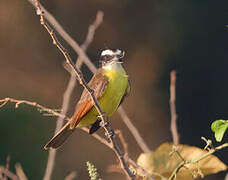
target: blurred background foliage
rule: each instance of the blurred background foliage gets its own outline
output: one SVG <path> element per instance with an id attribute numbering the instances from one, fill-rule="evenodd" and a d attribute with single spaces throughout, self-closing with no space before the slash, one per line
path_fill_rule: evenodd
<path id="1" fill-rule="evenodd" d="M 134 0 L 49 0 L 40 1 L 56 18 L 65 29 L 79 44 L 83 43 L 87 33 L 87 28 L 93 21 L 98 10 L 104 11 L 104 22 L 97 31 L 93 42 L 87 51 L 90 58 L 98 65 L 99 54 L 103 48 L 119 48 L 126 51 L 124 63 L 131 80 L 132 90 L 130 95 L 123 104 L 129 116 L 148 144 L 153 150 L 163 142 L 172 140 L 169 128 L 170 119 L 169 102 L 169 74 L 172 69 L 177 69 L 177 100 L 178 128 L 181 138 L 181 143 L 201 147 L 205 145 L 200 139 L 201 135 L 215 140 L 209 126 L 216 119 L 228 119 L 228 69 L 227 22 L 227 1 L 200 0 L 185 1 L 151 0 L 140 1 Z M 52 43 L 48 34 L 41 26 L 33 8 L 26 0 L 0 0 L 0 98 L 9 97 L 34 101 L 51 108 L 60 108 L 63 94 L 70 75 L 62 68 L 64 58 Z M 13 163 L 20 162 L 29 179 L 41 179 L 45 171 L 48 152 L 43 150 L 43 146 L 53 134 L 55 126 L 55 117 L 44 117 L 34 108 L 22 105 L 17 109 L 11 104 L 0 109 L 0 165 L 5 163 L 7 155 L 11 156 L 11 167 L 14 172 Z M 78 179 L 88 179 L 88 174 L 86 168 L 86 161 L 92 162 L 104 179 L 124 179 L 123 175 L 116 173 L 107 173 L 107 166 L 118 162 L 113 152 L 95 140 L 90 136 L 78 130 L 58 151 L 53 179 L 63 179 L 71 170 L 77 170 Z M 116 113 L 112 118 L 112 126 L 116 129 L 121 129 L 129 145 L 130 156 L 135 160 L 141 152 L 135 141 Z M 69 115 L 73 112 L 76 102 L 82 91 L 82 87 L 77 87 L 74 92 Z M 228 164 L 227 151 L 217 152 L 218 157 Z M 204 179 L 224 179 L 225 171 L 216 175 L 209 176 Z M 68 49 L 74 60 L 78 57 L 76 53 L 63 41 L 64 46 Z M 91 78 L 91 74 L 84 65 L 82 70 L 87 80 Z M 226 134 L 224 141 L 228 139 Z"/>

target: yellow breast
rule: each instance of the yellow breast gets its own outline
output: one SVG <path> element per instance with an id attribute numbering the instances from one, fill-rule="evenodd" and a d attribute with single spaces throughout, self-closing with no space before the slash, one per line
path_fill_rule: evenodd
<path id="1" fill-rule="evenodd" d="M 115 69 L 108 69 L 104 70 L 104 74 L 109 78 L 109 82 L 105 91 L 103 95 L 98 100 L 101 107 L 104 112 L 109 116 L 111 116 L 117 109 L 124 94 L 128 84 L 128 76 L 127 76 L 125 71 L 121 65 L 120 66 L 122 67 Z M 82 119 L 78 125 L 77 127 L 87 126 L 94 123 L 97 119 L 98 113 L 94 106 Z"/>

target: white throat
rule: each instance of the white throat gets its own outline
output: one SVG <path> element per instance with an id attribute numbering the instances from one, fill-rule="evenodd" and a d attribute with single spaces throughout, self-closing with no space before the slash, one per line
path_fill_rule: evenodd
<path id="1" fill-rule="evenodd" d="M 102 66 L 103 69 L 108 70 L 116 70 L 116 71 L 122 68 L 122 64 L 121 66 L 122 63 L 121 62 L 113 61 L 112 62 L 105 64 L 107 65 Z"/>

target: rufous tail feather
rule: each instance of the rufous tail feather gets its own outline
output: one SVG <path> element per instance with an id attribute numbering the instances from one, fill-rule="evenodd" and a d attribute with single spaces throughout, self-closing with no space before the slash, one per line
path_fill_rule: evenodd
<path id="1" fill-rule="evenodd" d="M 71 124 L 69 121 L 68 123 L 66 123 L 56 135 L 44 146 L 44 149 L 54 148 L 55 149 L 61 146 L 72 133 L 74 132 L 75 128 L 71 129 L 73 128 L 70 128 Z"/>

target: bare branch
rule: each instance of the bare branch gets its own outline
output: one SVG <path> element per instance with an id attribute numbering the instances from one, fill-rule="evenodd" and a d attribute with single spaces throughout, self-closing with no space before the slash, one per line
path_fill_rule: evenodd
<path id="1" fill-rule="evenodd" d="M 9 169 L 10 167 L 10 156 L 8 154 L 6 161 L 6 168 Z"/>
<path id="2" fill-rule="evenodd" d="M 96 71 L 96 67 L 95 66 L 88 57 L 83 50 L 83 48 L 80 48 L 80 47 L 76 41 L 72 39 L 69 35 L 57 21 L 40 3 L 40 6 L 43 12 L 43 15 L 45 18 L 52 26 L 58 33 L 74 50 L 79 56 L 80 60 L 78 61 L 76 66 L 79 67 L 82 62 L 83 61 L 93 73 Z M 131 132 L 136 141 L 144 153 L 145 152 L 149 152 L 150 150 L 136 128 L 127 116 L 127 115 L 122 106 L 120 106 L 118 112 L 119 112 L 122 119 L 128 128 Z M 36 7 L 34 0 L 27 0 L 35 7 Z M 120 113 L 123 112 L 122 114 Z"/>
<path id="3" fill-rule="evenodd" d="M 98 11 L 96 17 L 96 19 L 93 24 L 90 25 L 88 31 L 87 36 L 85 42 L 81 45 L 81 49 L 85 51 L 91 43 L 93 41 L 95 32 L 96 30 L 100 25 L 103 21 L 103 17 L 104 15 L 102 11 Z"/>
<path id="4" fill-rule="evenodd" d="M 15 166 L 17 176 L 18 176 L 20 180 L 27 180 L 27 178 L 22 168 L 21 164 L 17 163 Z"/>
<path id="5" fill-rule="evenodd" d="M 123 146 L 124 150 L 126 156 L 128 156 L 129 152 L 128 154 L 128 146 L 125 140 L 121 131 L 122 130 L 115 130 L 115 131 L 119 138 Z"/>
<path id="6" fill-rule="evenodd" d="M 10 156 L 8 155 L 6 159 L 6 164 L 5 168 L 8 170 L 9 170 L 10 164 Z M 3 180 L 7 180 L 8 179 L 6 175 L 1 172 L 0 173 L 0 179 Z M 4 107 L 4 102 L 3 105 Z M 0 107 L 1 107 L 1 106 L 0 105 Z"/>
<path id="7" fill-rule="evenodd" d="M 113 148 L 113 150 L 116 154 L 119 159 L 121 165 L 126 175 L 129 179 L 135 179 L 134 175 L 130 170 L 125 160 L 122 152 L 119 148 L 115 139 L 115 134 L 111 127 L 110 126 L 108 119 L 104 112 L 101 108 L 94 94 L 94 92 L 88 85 L 85 81 L 82 74 L 79 69 L 75 66 L 70 56 L 66 50 L 58 40 L 54 32 L 44 19 L 43 13 L 44 13 L 41 8 L 38 0 L 36 0 L 36 3 L 37 11 L 41 13 L 37 14 L 40 16 L 40 21 L 41 25 L 45 28 L 51 37 L 53 41 L 53 43 L 60 51 L 64 56 L 67 64 L 69 64 L 74 71 L 75 75 L 76 74 L 81 85 L 87 90 L 91 97 L 93 101 L 94 105 L 98 112 L 102 121 L 103 121 L 104 127 L 103 127 L 108 137 L 112 144 Z M 81 48 L 80 50 L 84 56 L 85 54 L 84 52 Z M 80 52 L 79 51 L 79 56 L 81 56 Z"/>
<path id="8" fill-rule="evenodd" d="M 3 174 L 8 177 L 12 179 L 13 180 L 19 180 L 19 178 L 13 173 L 9 170 L 3 166 L 0 166 L 0 174 Z"/>
<path id="9" fill-rule="evenodd" d="M 90 135 L 92 135 L 92 136 L 103 144 L 110 148 L 111 150 L 112 148 L 112 147 L 111 143 L 107 142 L 107 140 L 103 138 L 96 133 L 94 133 Z M 79 128 L 88 133 L 89 133 L 89 129 L 86 127 L 81 127 L 83 128 Z"/>
<path id="10" fill-rule="evenodd" d="M 135 168 L 140 169 L 147 178 L 151 180 L 155 180 L 154 179 L 151 175 L 151 174 L 146 171 L 143 167 L 139 165 L 134 161 L 132 159 L 128 158 L 128 162 L 134 166 Z"/>
<path id="11" fill-rule="evenodd" d="M 25 100 L 18 100 L 13 98 L 7 97 L 8 98 L 0 99 L 0 103 L 3 103 L 4 105 L 8 102 L 11 102 L 16 103 L 15 106 L 15 108 L 19 108 L 17 107 L 21 104 L 25 104 L 36 107 L 36 108 L 41 109 L 43 109 L 41 110 L 47 112 L 56 116 L 59 116 L 66 120 L 70 120 L 71 119 L 62 114 L 57 112 L 56 111 L 49 108 L 47 108 L 35 102 L 33 102 Z"/>
<path id="12" fill-rule="evenodd" d="M 39 3 L 40 9 L 42 9 L 43 15 L 52 26 L 58 33 L 74 50 L 74 51 L 78 53 L 79 57 L 81 57 L 83 60 L 94 74 L 95 70 L 96 72 L 96 68 L 94 64 L 90 61 L 88 57 L 85 53 L 80 47 L 77 42 L 70 37 L 70 36 L 63 28 L 53 16 Z M 34 8 L 38 7 L 36 5 L 36 0 L 28 0 L 34 7 Z"/>
<path id="13" fill-rule="evenodd" d="M 90 25 L 88 31 L 87 36 L 85 41 L 82 45 L 81 47 L 85 52 L 86 50 L 92 41 L 96 30 L 102 22 L 103 20 L 103 12 L 99 11 L 98 12 L 96 18 L 93 24 Z M 62 113 L 62 114 L 66 114 L 68 109 L 71 95 L 76 84 L 76 77 L 74 73 L 71 73 L 71 76 L 66 89 L 63 96 Z M 53 170 L 55 162 L 56 150 L 57 149 L 50 149 L 47 163 L 47 166 L 45 171 L 44 180 L 49 180 L 51 177 Z M 63 118 L 59 117 L 57 118 L 56 125 L 55 134 L 59 131 L 63 124 Z M 78 58 L 76 67 L 80 68 L 82 64 L 82 62 L 80 58 Z"/>
<path id="14" fill-rule="evenodd" d="M 174 144 L 177 145 L 179 144 L 179 135 L 177 129 L 177 118 L 175 102 L 176 96 L 176 72 L 174 69 L 172 72 L 171 70 L 170 77 L 170 106 L 171 118 L 171 122 L 170 127 L 172 135 L 173 141 Z"/>
<path id="15" fill-rule="evenodd" d="M 72 171 L 70 174 L 65 177 L 65 180 L 72 180 L 76 178 L 77 174 L 75 171 Z"/>
<path id="16" fill-rule="evenodd" d="M 151 151 L 147 145 L 146 144 L 144 140 L 137 129 L 133 124 L 127 115 L 122 106 L 120 106 L 117 111 L 119 112 L 119 114 L 123 121 L 126 125 L 134 137 L 139 146 L 144 153 L 147 153 Z"/>
<path id="17" fill-rule="evenodd" d="M 44 180 L 50 180 L 51 178 L 51 177 L 53 170 L 55 162 L 56 150 L 57 149 L 50 149 L 49 152 L 47 163 L 46 170 L 45 168 L 45 173 L 43 179 Z M 58 124 L 58 121 L 57 122 Z"/>

